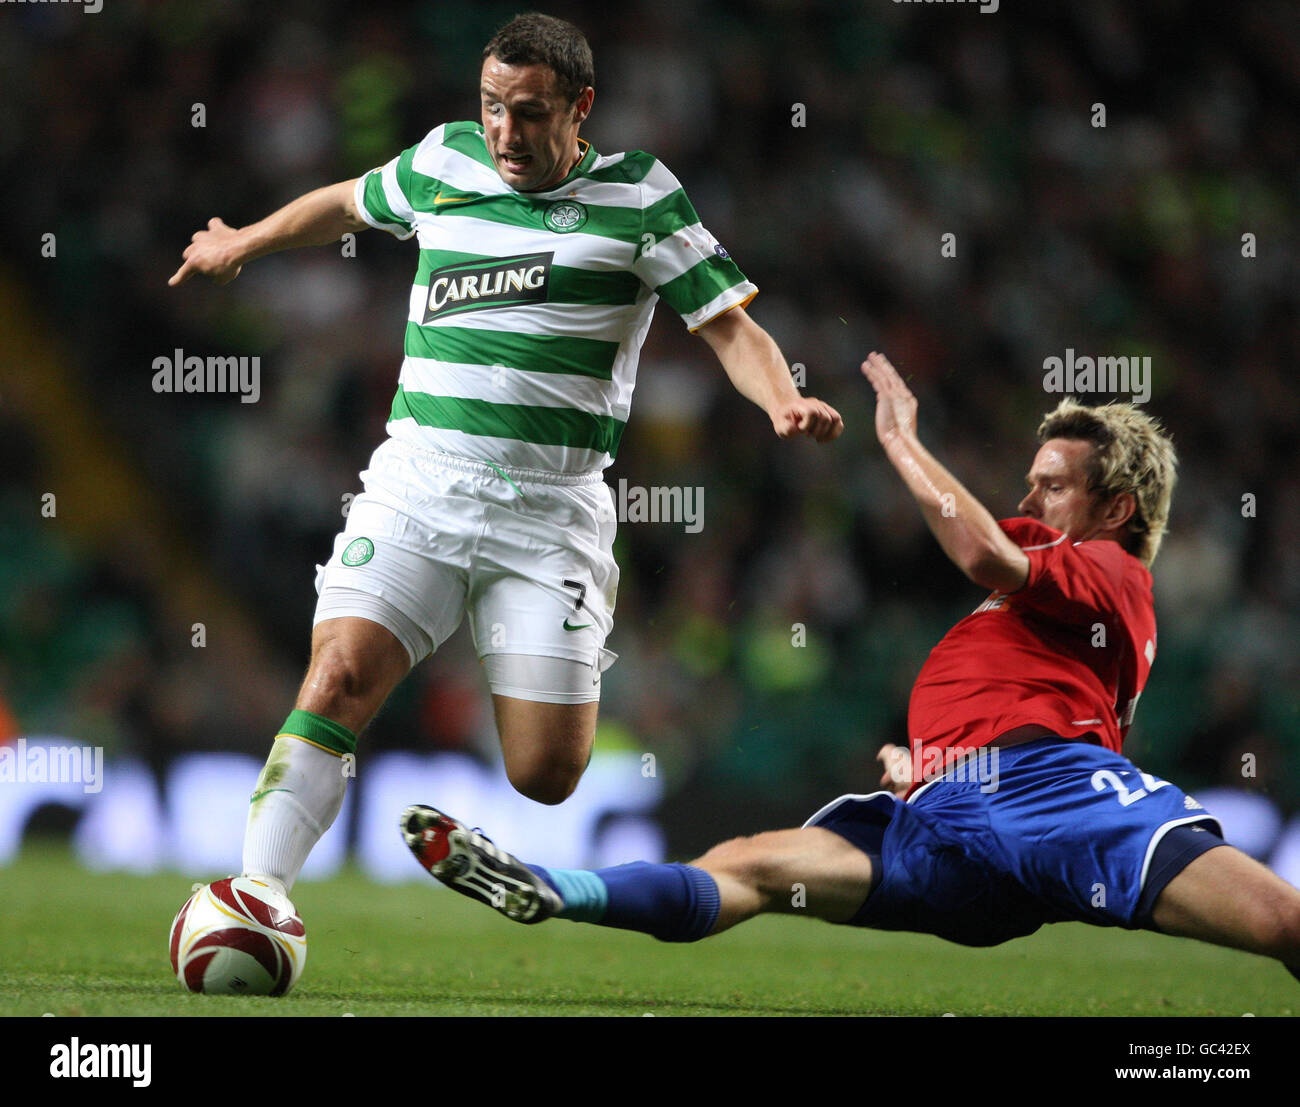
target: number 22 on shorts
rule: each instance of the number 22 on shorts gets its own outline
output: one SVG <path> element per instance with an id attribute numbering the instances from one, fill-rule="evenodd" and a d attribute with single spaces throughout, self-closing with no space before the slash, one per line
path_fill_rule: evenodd
<path id="1" fill-rule="evenodd" d="M 1139 775 L 1146 787 L 1131 791 L 1113 770 L 1103 769 L 1092 773 L 1091 782 L 1094 791 L 1100 792 L 1109 786 L 1116 790 L 1121 806 L 1128 806 L 1160 788 L 1167 786 L 1169 782 L 1155 777 L 1148 773 L 1139 771 Z"/>

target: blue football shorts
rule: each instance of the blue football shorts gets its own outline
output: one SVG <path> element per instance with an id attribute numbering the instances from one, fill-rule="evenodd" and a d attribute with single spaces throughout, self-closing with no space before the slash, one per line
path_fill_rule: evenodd
<path id="1" fill-rule="evenodd" d="M 965 945 L 989 946 L 1032 933 L 1045 923 L 1073 920 L 1132 929 L 1152 928 L 1150 911 L 1161 889 L 1196 856 L 1223 843 L 1220 825 L 1198 802 L 1173 784 L 1143 773 L 1123 756 L 1087 742 L 1050 737 L 1005 749 L 983 751 L 995 772 L 952 771 L 922 786 L 905 803 L 888 792 L 844 796 L 818 811 L 805 825 L 831 829 L 870 855 L 879 878 L 851 925 L 928 933 Z"/>

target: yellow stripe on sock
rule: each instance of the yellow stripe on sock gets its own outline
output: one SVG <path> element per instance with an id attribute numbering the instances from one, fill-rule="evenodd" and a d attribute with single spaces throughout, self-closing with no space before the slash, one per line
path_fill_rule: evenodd
<path id="1" fill-rule="evenodd" d="M 335 756 L 341 759 L 344 755 L 337 751 L 300 735 L 287 732 L 283 732 L 276 735 L 273 741 L 286 737 L 298 740 L 322 750 Z"/>

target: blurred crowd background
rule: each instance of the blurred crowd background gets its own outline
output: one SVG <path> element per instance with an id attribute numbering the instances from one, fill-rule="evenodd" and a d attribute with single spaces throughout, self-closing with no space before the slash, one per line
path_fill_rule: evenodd
<path id="1" fill-rule="evenodd" d="M 870 349 L 885 350 L 918 392 L 923 439 L 999 515 L 1015 515 L 1041 414 L 1057 402 L 1043 391 L 1044 358 L 1076 354 L 1152 357 L 1150 408 L 1172 431 L 1182 462 L 1170 531 L 1156 565 L 1159 655 L 1129 740 L 1133 760 L 1190 788 L 1233 787 L 1282 817 L 1300 812 L 1300 531 L 1297 153 L 1300 148 L 1300 19 L 1294 4 L 1111 0 L 983 14 L 972 4 L 643 1 L 542 6 L 582 27 L 596 54 L 596 105 L 582 133 L 603 153 L 645 148 L 676 172 L 708 227 L 761 289 L 750 310 L 848 427 L 835 445 L 778 441 L 763 414 L 734 393 L 705 345 L 662 307 L 642 355 L 634 410 L 609 482 L 703 487 L 704 525 L 624 523 L 616 547 L 622 574 L 599 746 L 655 753 L 670 855 L 683 856 L 720 837 L 798 822 L 836 794 L 875 790 L 877 746 L 903 737 L 909 687 L 932 644 L 984 598 L 947 563 L 875 444 L 871 395 L 857 367 Z M 8 736 L 56 734 L 163 765 L 180 750 L 263 751 L 288 710 L 307 659 L 315 578 L 384 425 L 395 384 L 416 248 L 376 232 L 359 236 L 354 259 L 332 246 L 261 259 L 230 285 L 166 286 L 192 233 L 215 215 L 242 226 L 308 190 L 379 166 L 444 120 L 477 119 L 480 49 L 517 4 L 106 1 L 97 15 L 68 4 L 0 7 L 0 465 L 0 727 Z M 373 749 L 458 749 L 496 756 L 487 690 L 465 630 L 410 676 L 361 741 Z M 154 394 L 152 361 L 174 352 L 261 357 L 262 397 Z"/>

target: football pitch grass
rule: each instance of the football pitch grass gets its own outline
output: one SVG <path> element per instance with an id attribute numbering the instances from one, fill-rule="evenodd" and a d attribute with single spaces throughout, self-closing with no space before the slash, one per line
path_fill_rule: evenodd
<path id="1" fill-rule="evenodd" d="M 305 975 L 288 998 L 208 997 L 185 993 L 170 971 L 166 947 L 169 924 L 194 882 L 178 874 L 138 876 L 86 872 L 61 848 L 31 844 L 11 866 L 0 869 L 0 1014 L 8 1016 L 437 1016 L 792 1016 L 796 1015 L 989 1016 L 1277 1016 L 1300 1012 L 1300 987 L 1281 966 L 1262 958 L 1149 934 L 1064 924 L 989 950 L 966 949 L 934 938 L 859 930 L 790 917 L 764 917 L 704 943 L 671 946 L 640 935 L 554 920 L 533 928 L 515 924 L 428 881 L 381 887 L 354 873 L 296 887 L 294 899 L 307 927 L 309 951 Z"/>

